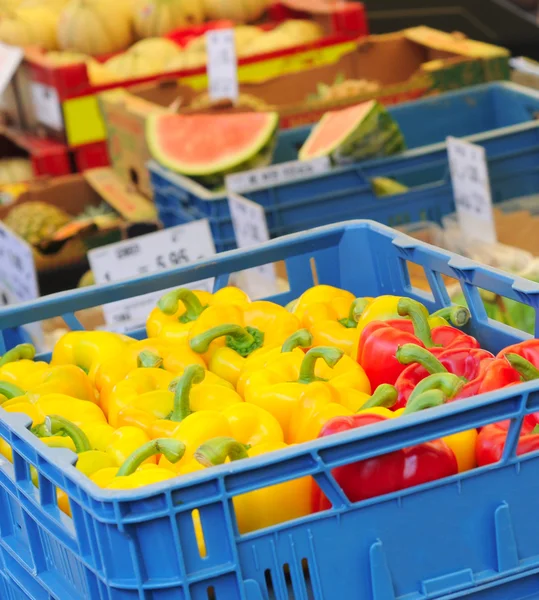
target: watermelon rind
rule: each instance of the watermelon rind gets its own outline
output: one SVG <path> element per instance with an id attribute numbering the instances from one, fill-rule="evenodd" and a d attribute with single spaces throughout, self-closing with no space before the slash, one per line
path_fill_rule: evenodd
<path id="1" fill-rule="evenodd" d="M 163 166 L 175 172 L 186 176 L 197 177 L 215 176 L 222 182 L 225 176 L 243 164 L 252 160 L 261 152 L 276 135 L 278 129 L 279 119 L 278 113 L 270 112 L 264 114 L 267 118 L 267 122 L 253 139 L 250 145 L 241 151 L 232 154 L 224 160 L 197 166 L 184 162 L 172 156 L 161 148 L 156 133 L 158 124 L 160 119 L 169 117 L 171 115 L 153 114 L 148 117 L 146 125 L 146 138 L 151 156 Z M 216 126 L 217 128 L 219 115 L 216 115 Z M 247 119 L 250 113 L 245 113 Z"/>
<path id="2" fill-rule="evenodd" d="M 366 105 L 360 105 L 365 109 L 356 120 L 351 120 L 350 126 L 347 131 L 325 147 L 318 147 L 314 153 L 311 149 L 314 140 L 320 144 L 320 136 L 331 136 L 331 112 L 324 115 L 300 150 L 299 155 L 300 160 L 308 160 L 322 156 L 329 156 L 334 164 L 346 164 L 355 161 L 391 155 L 406 149 L 406 143 L 398 125 L 382 105 L 373 100 Z"/>

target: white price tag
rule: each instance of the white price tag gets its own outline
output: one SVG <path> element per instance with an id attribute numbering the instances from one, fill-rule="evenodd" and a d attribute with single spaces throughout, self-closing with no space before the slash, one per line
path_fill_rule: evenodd
<path id="1" fill-rule="evenodd" d="M 5 44 L 0 42 L 0 95 L 4 93 L 16 72 L 23 59 L 24 55 L 22 48 Z"/>
<path id="2" fill-rule="evenodd" d="M 252 170 L 233 174 L 226 176 L 226 186 L 228 190 L 241 194 L 247 193 L 265 187 L 306 179 L 328 172 L 331 168 L 331 163 L 329 157 L 320 157 L 307 161 L 292 161 Z"/>
<path id="3" fill-rule="evenodd" d="M 238 248 L 246 248 L 260 245 L 270 239 L 264 208 L 258 204 L 242 197 L 231 191 L 228 196 L 228 202 Z M 271 295 L 278 288 L 276 271 L 274 264 L 268 264 L 246 270 L 245 281 L 248 287 L 247 292 L 253 298 Z"/>
<path id="4" fill-rule="evenodd" d="M 146 275 L 161 270 L 185 265 L 200 259 L 215 255 L 215 248 L 207 219 L 194 222 L 127 240 L 92 250 L 87 254 L 97 285 Z M 156 292 L 108 304 L 103 307 L 107 325 L 117 331 L 128 332 L 144 326 L 148 315 L 158 300 L 167 290 Z M 184 287 L 213 291 L 213 280 L 203 280 Z"/>
<path id="5" fill-rule="evenodd" d="M 17 303 L 32 300 L 39 297 L 39 292 L 33 252 L 30 246 L 23 240 L 13 233 L 0 222 L 0 297 L 2 305 Z"/>
<path id="6" fill-rule="evenodd" d="M 485 148 L 460 139 L 448 137 L 447 142 L 448 156 L 452 183 L 457 215 L 461 229 L 466 236 L 487 243 L 496 243 L 497 239 L 493 212 L 491 190 Z"/>
<path id="7" fill-rule="evenodd" d="M 31 90 L 32 102 L 36 116 L 39 122 L 57 131 L 62 131 L 64 127 L 62 108 L 57 91 L 53 87 L 35 82 L 31 82 Z"/>
<path id="8" fill-rule="evenodd" d="M 206 32 L 207 64 L 207 69 L 209 88 L 209 95 L 211 99 L 215 101 L 224 99 L 237 100 L 239 92 L 237 66 L 237 62 L 234 33 L 233 29 L 220 29 Z"/>

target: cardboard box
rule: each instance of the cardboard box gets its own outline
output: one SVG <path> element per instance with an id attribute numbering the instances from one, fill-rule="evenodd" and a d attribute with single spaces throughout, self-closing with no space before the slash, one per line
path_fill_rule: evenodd
<path id="1" fill-rule="evenodd" d="M 257 83 L 241 84 L 240 93 L 260 100 L 263 109 L 278 111 L 281 117 L 281 126 L 285 128 L 314 123 L 327 111 L 362 102 L 374 98 L 388 105 L 443 91 L 488 81 L 509 79 L 508 52 L 501 48 L 468 40 L 426 28 L 420 27 L 392 34 L 371 36 L 348 43 L 348 51 L 337 56 L 332 62 L 301 71 L 276 77 Z M 151 197 L 151 186 L 145 164 L 150 158 L 145 139 L 145 122 L 148 115 L 156 111 L 202 112 L 189 106 L 205 95 L 200 91 L 177 80 L 162 81 L 101 94 L 99 99 L 106 126 L 111 163 L 116 172 L 126 181 L 134 185 L 141 194 Z M 314 99 L 320 84 L 332 85 L 339 78 L 375 81 L 381 85 L 379 91 L 332 100 Z M 242 107 L 225 110 L 246 110 Z"/>
<path id="2" fill-rule="evenodd" d="M 76 287 L 79 279 L 88 268 L 86 253 L 90 249 L 155 231 L 160 227 L 152 204 L 137 194 L 128 191 L 116 175 L 108 168 L 87 171 L 84 175 L 74 174 L 53 179 L 40 180 L 33 182 L 14 204 L 0 207 L 0 219 L 4 220 L 13 208 L 23 203 L 39 201 L 59 207 L 74 217 L 79 216 L 87 206 L 98 206 L 104 201 L 114 208 L 121 216 L 118 220 L 104 226 L 99 226 L 95 223 L 74 223 L 64 229 L 63 234 L 47 241 L 34 253 L 39 279 L 40 289 L 42 295 Z"/>

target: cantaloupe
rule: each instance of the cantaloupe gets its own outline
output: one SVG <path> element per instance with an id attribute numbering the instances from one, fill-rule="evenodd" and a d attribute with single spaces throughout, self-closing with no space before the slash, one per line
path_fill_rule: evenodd
<path id="1" fill-rule="evenodd" d="M 236 52 L 239 57 L 245 54 L 245 50 L 257 39 L 264 35 L 263 30 L 254 26 L 244 25 L 240 25 L 234 28 L 234 33 Z M 206 37 L 202 34 L 187 44 L 186 49 L 187 51 L 200 52 L 206 52 Z"/>
<path id="2" fill-rule="evenodd" d="M 271 3 L 271 0 L 202 0 L 205 16 L 209 19 L 229 19 L 239 23 L 248 23 L 254 21 L 262 16 Z"/>
<path id="3" fill-rule="evenodd" d="M 168 72 L 172 72 L 185 70 L 198 68 L 206 65 L 207 60 L 207 56 L 205 52 L 191 52 L 185 51 L 174 58 L 166 64 L 165 70 Z"/>
<path id="4" fill-rule="evenodd" d="M 117 55 L 105 62 L 105 67 L 109 73 L 113 74 L 116 81 L 146 77 L 153 75 L 160 72 L 162 67 L 162 63 L 154 59 L 151 54 L 142 52 L 133 52 L 129 51 Z"/>
<path id="5" fill-rule="evenodd" d="M 126 10 L 126 5 L 118 0 L 71 0 L 62 11 L 58 25 L 58 39 L 60 47 L 65 50 L 81 52 L 91 55 L 107 54 L 123 50 L 129 46 L 133 40 L 131 23 Z"/>
<path id="6" fill-rule="evenodd" d="M 182 50 L 177 44 L 165 38 L 146 38 L 136 43 L 129 49 L 129 53 L 143 54 L 150 56 L 155 63 L 160 69 L 164 69 L 165 65 L 180 54 Z"/>
<path id="7" fill-rule="evenodd" d="M 140 37 L 156 37 L 163 36 L 178 28 L 202 23 L 204 20 L 204 13 L 200 0 L 133 0 L 134 4 L 134 25 L 136 33 Z"/>
<path id="8" fill-rule="evenodd" d="M 30 8 L 19 8 L 0 16 L 0 41 L 12 45 L 25 47 L 26 46 L 37 46 L 46 50 L 53 50 L 57 49 L 56 29 L 58 17 L 53 11 L 43 7 L 32 7 Z"/>

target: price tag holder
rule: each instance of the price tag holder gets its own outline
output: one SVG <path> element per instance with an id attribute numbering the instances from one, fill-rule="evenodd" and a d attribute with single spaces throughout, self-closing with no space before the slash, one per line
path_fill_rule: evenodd
<path id="1" fill-rule="evenodd" d="M 233 192 L 229 192 L 228 201 L 238 248 L 254 247 L 266 242 L 270 239 L 264 208 L 258 204 L 240 196 Z M 271 295 L 276 292 L 278 287 L 277 276 L 274 264 L 269 264 L 245 270 L 245 277 L 242 286 L 252 298 Z"/>
<path id="2" fill-rule="evenodd" d="M 39 297 L 39 291 L 33 252 L 31 248 L 27 243 L 12 232 L 0 222 L 0 285 L 2 290 L 0 296 L 2 305 L 17 303 L 33 300 Z"/>
<path id="3" fill-rule="evenodd" d="M 62 131 L 64 128 L 64 123 L 62 109 L 59 97 L 55 88 L 36 82 L 31 82 L 31 93 L 34 110 L 38 121 L 56 131 Z"/>
<path id="4" fill-rule="evenodd" d="M 24 55 L 22 48 L 1 43 L 0 44 L 0 96 L 4 93 L 8 87 L 23 59 Z"/>
<path id="5" fill-rule="evenodd" d="M 188 264 L 215 255 L 215 249 L 208 220 L 199 220 L 194 222 L 138 237 L 92 250 L 87 254 L 97 285 L 133 278 Z M 116 331 L 127 332 L 143 327 L 149 313 L 166 290 L 161 291 L 127 299 L 104 305 L 103 309 L 107 325 Z M 213 279 L 191 283 L 186 287 L 205 290 L 211 292 L 213 288 Z"/>
<path id="6" fill-rule="evenodd" d="M 227 190 L 239 194 L 243 194 L 270 186 L 283 184 L 310 178 L 328 172 L 331 168 L 331 163 L 329 157 L 321 157 L 307 161 L 292 161 L 252 170 L 233 174 L 226 176 L 226 184 Z"/>
<path id="7" fill-rule="evenodd" d="M 457 216 L 461 230 L 467 237 L 490 244 L 497 243 L 496 228 L 494 218 L 490 183 L 485 148 L 457 138 L 447 137 L 447 144 L 448 156 L 455 203 L 457 211 Z"/>
<path id="8" fill-rule="evenodd" d="M 209 96 L 211 100 L 216 101 L 226 99 L 236 101 L 239 95 L 239 89 L 237 67 L 237 62 L 234 33 L 233 29 L 219 29 L 206 32 L 207 65 L 208 85 Z"/>

